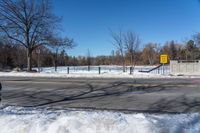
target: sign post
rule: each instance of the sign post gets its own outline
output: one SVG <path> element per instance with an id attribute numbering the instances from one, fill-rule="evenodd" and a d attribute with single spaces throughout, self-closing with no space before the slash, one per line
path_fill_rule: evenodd
<path id="1" fill-rule="evenodd" d="M 160 57 L 160 62 L 163 66 L 163 75 L 164 73 L 164 64 L 167 64 L 168 62 L 168 55 L 164 54 L 161 54 Z"/>

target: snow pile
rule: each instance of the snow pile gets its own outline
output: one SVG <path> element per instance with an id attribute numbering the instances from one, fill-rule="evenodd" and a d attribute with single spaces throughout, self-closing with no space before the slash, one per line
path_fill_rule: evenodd
<path id="1" fill-rule="evenodd" d="M 35 109 L 15 107 L 6 107 L 0 111 L 0 132 L 3 133 L 200 133 L 200 114 L 196 113 L 192 114 L 179 114 L 171 115 L 163 114 L 165 115 L 148 114 L 144 114 L 140 113 L 136 114 L 127 114 L 114 112 L 98 111 L 87 111 L 69 110 L 51 111 L 44 109 Z"/>

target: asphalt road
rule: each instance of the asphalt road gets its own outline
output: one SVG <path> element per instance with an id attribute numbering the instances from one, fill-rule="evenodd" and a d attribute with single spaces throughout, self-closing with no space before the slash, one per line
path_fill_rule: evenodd
<path id="1" fill-rule="evenodd" d="M 5 105 L 12 105 L 30 107 L 46 107 L 58 109 L 74 108 L 95 109 L 125 111 L 157 113 L 172 113 L 195 112 L 200 112 L 200 79 L 69 79 L 35 78 L 0 78 L 2 85 L 2 103 Z"/>

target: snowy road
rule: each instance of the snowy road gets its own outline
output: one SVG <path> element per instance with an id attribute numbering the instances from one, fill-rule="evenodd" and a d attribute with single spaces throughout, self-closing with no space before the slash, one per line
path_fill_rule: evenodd
<path id="1" fill-rule="evenodd" d="M 0 78 L 2 85 L 3 89 L 2 93 L 3 97 L 3 104 L 9 105 L 13 105 L 31 107 L 50 107 L 59 109 L 72 108 L 100 109 L 101 110 L 105 109 L 110 110 L 128 111 L 139 112 L 167 113 L 182 112 L 200 112 L 200 79 L 132 79 L 81 79 L 77 79 L 35 78 L 13 78 Z"/>

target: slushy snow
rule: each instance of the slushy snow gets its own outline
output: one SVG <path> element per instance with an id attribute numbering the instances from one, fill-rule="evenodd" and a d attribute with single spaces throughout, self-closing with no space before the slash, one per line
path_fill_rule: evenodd
<path id="1" fill-rule="evenodd" d="M 71 109 L 69 110 L 57 110 L 41 109 L 31 108 L 14 107 L 10 107 L 6 107 L 0 110 L 0 132 L 3 133 L 200 133 L 200 113 L 184 114 L 154 114 L 132 113 L 127 114 L 118 112 L 96 111 L 87 111 Z"/>

